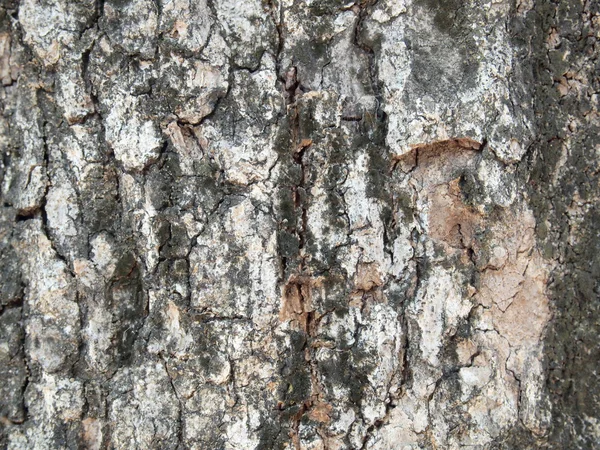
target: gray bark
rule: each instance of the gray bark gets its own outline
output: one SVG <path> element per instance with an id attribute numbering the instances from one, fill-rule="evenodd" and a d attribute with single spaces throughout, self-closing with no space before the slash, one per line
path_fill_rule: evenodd
<path id="1" fill-rule="evenodd" d="M 599 73 L 600 6 L 589 0 L 447 0 L 311 1 L 279 0 L 4 0 L 0 5 L 0 168 L 0 447 L 11 449 L 86 448 L 193 449 L 600 448 L 600 386 L 597 370 L 600 358 Z"/>

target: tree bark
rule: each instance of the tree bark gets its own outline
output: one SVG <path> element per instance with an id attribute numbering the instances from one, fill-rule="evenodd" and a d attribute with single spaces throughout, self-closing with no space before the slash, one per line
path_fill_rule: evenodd
<path id="1" fill-rule="evenodd" d="M 271 0 L 4 0 L 0 6 L 0 147 L 2 154 L 0 224 L 0 447 L 11 449 L 272 449 L 599 448 L 600 273 L 599 76 L 600 4 L 591 1 L 513 0 L 362 0 L 358 2 Z"/>

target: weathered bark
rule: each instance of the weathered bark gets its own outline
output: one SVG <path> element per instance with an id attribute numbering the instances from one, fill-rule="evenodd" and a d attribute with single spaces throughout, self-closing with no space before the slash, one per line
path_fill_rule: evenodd
<path id="1" fill-rule="evenodd" d="M 313 449 L 474 448 L 595 448 L 600 440 L 600 351 L 599 74 L 600 4 L 591 1 L 511 0 L 248 1 L 216 0 L 5 0 L 0 6 L 0 145 L 2 149 L 0 227 L 0 446 L 12 449 L 83 448 Z"/>

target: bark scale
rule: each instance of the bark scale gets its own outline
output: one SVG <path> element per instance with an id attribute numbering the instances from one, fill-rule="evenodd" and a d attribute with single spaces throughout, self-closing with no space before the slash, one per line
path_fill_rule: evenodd
<path id="1" fill-rule="evenodd" d="M 306 1 L 158 0 L 5 0 L 0 7 L 0 147 L 2 154 L 0 223 L 0 446 L 11 449 L 84 448 L 313 449 L 474 448 L 594 448 L 600 439 L 597 363 L 600 358 L 599 119 L 598 115 L 600 11 L 595 1 L 453 0 Z"/>

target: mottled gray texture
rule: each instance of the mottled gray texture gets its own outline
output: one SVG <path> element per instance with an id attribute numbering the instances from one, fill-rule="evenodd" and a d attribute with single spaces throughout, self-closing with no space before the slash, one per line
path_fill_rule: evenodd
<path id="1" fill-rule="evenodd" d="M 6 0 L 0 4 L 0 276 L 0 448 L 15 449 L 239 449 L 596 448 L 600 439 L 600 386 L 598 375 L 600 320 L 600 119 L 598 114 L 600 11 L 596 1 L 469 0 L 264 1 L 204 0 Z"/>

